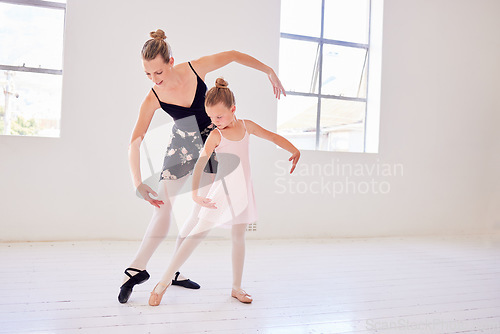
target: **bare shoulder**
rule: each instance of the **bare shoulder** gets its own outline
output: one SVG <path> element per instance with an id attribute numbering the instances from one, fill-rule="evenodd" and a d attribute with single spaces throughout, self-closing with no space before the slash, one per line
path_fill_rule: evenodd
<path id="1" fill-rule="evenodd" d="M 206 143 L 209 143 L 214 145 L 214 147 L 218 146 L 220 144 L 221 138 L 221 134 L 215 129 L 213 130 L 212 130 L 207 138 Z"/>
<path id="2" fill-rule="evenodd" d="M 197 72 L 200 77 L 204 80 L 206 74 L 211 72 L 224 66 L 230 63 L 236 59 L 236 51 L 232 50 L 230 51 L 225 51 L 217 53 L 210 55 L 203 56 L 195 60 L 191 61 L 192 65 Z"/>
<path id="3" fill-rule="evenodd" d="M 157 109 L 161 107 L 160 106 L 158 99 L 155 95 L 153 91 L 153 89 L 150 89 L 146 95 L 141 105 L 141 109 L 145 109 L 153 112 Z"/>
<path id="4" fill-rule="evenodd" d="M 242 119 L 242 121 L 243 121 L 248 133 L 253 134 L 255 134 L 255 131 L 262 127 L 259 126 L 259 125 L 252 121 L 247 119 Z"/>
<path id="5" fill-rule="evenodd" d="M 193 73 L 193 69 L 200 78 L 204 81 L 204 76 L 203 72 L 200 71 L 200 66 L 195 62 L 197 61 L 191 61 L 187 62 L 180 63 L 174 66 L 174 67 L 178 74 L 180 74 L 183 79 L 192 80 L 195 78 L 195 74 Z M 191 65 L 190 67 L 189 62 Z"/>
<path id="6" fill-rule="evenodd" d="M 204 61 L 204 57 L 200 57 L 202 58 L 195 59 L 190 61 L 191 64 L 195 69 L 200 66 L 203 66 Z"/>
<path id="7" fill-rule="evenodd" d="M 192 72 L 189 66 L 188 62 L 181 62 L 183 63 L 176 64 L 174 67 L 175 69 L 183 74 L 190 72 Z M 193 62 L 190 63 L 193 64 Z"/>
<path id="8" fill-rule="evenodd" d="M 272 141 L 276 134 L 264 128 L 258 124 L 250 120 L 245 120 L 246 127 L 248 133 L 253 135 L 257 137 L 263 138 L 263 139 Z"/>
<path id="9" fill-rule="evenodd" d="M 202 80 L 205 80 L 205 77 L 207 73 L 205 68 L 206 66 L 206 57 L 202 57 L 195 60 L 192 60 L 189 62 L 200 78 L 202 78 Z M 192 72 L 191 68 L 189 68 L 189 65 L 186 61 L 185 65 L 190 69 L 188 70 Z"/>
<path id="10" fill-rule="evenodd" d="M 220 143 L 221 138 L 219 132 L 215 130 L 213 130 L 208 136 L 206 141 L 202 150 L 203 152 L 203 156 L 207 157 L 208 156 L 213 153 L 215 149 Z"/>
<path id="11" fill-rule="evenodd" d="M 214 55 L 209 55 L 211 56 L 203 56 L 201 57 L 190 61 L 191 65 L 195 68 L 195 71 L 198 67 L 201 70 L 208 64 L 213 56 Z"/>

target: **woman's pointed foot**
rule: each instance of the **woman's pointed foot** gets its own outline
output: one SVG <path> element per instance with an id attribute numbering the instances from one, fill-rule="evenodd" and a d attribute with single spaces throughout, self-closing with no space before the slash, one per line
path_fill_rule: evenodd
<path id="1" fill-rule="evenodd" d="M 251 295 L 247 294 L 244 290 L 240 289 L 238 290 L 232 289 L 231 296 L 234 298 L 238 299 L 240 302 L 245 303 L 252 303 L 253 299 L 252 299 Z"/>
<path id="2" fill-rule="evenodd" d="M 149 300 L 149 305 L 152 306 L 158 306 L 161 302 L 163 296 L 167 289 L 169 285 L 166 285 L 160 282 L 155 286 L 155 287 L 151 293 Z"/>
<path id="3" fill-rule="evenodd" d="M 147 281 L 150 277 L 149 273 L 145 270 L 141 270 L 133 268 L 127 268 L 124 272 L 129 278 L 120 288 L 120 292 L 118 296 L 119 303 L 126 303 L 128 300 L 132 292 L 135 285 L 143 283 Z M 130 274 L 130 270 L 132 272 L 138 272 L 134 275 Z"/>
<path id="4" fill-rule="evenodd" d="M 176 272 L 174 279 L 172 281 L 172 285 L 175 285 L 184 287 L 190 289 L 199 289 L 200 287 L 200 285 L 195 282 L 191 281 L 190 279 L 178 280 L 178 278 L 180 274 L 179 272 Z"/>

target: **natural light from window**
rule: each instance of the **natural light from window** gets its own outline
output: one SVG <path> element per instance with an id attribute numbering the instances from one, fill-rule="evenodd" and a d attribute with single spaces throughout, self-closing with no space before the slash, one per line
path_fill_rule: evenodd
<path id="1" fill-rule="evenodd" d="M 37 0 L 25 1 L 0 1 L 0 77 L 0 85 L 3 89 L 0 93 L 0 135 L 14 135 L 52 137 L 59 137 L 60 133 L 62 77 L 63 36 L 64 31 L 65 5 L 62 1 L 50 2 Z"/>
<path id="2" fill-rule="evenodd" d="M 380 69 L 380 56 L 373 53 L 380 52 L 379 41 L 373 42 L 374 37 L 381 37 L 381 0 L 281 0 L 281 29 L 279 74 L 288 96 L 278 103 L 278 132 L 301 149 L 314 150 L 356 152 L 376 152 L 378 148 L 378 130 L 379 96 Z"/>

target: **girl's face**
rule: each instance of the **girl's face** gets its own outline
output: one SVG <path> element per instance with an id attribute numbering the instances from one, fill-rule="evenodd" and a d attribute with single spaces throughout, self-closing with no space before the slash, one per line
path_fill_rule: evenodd
<path id="1" fill-rule="evenodd" d="M 173 66 L 174 61 L 171 57 L 169 63 L 166 63 L 160 55 L 157 55 L 154 59 L 150 60 L 143 60 L 143 66 L 146 74 L 149 79 L 158 86 L 164 85 L 166 79 L 167 79 L 169 73 Z"/>
<path id="2" fill-rule="evenodd" d="M 214 124 L 220 129 L 224 129 L 233 122 L 234 118 L 234 113 L 236 108 L 234 104 L 231 108 L 226 107 L 223 103 L 219 103 L 212 106 L 206 106 L 206 111 L 207 115 L 211 118 L 213 124 Z"/>

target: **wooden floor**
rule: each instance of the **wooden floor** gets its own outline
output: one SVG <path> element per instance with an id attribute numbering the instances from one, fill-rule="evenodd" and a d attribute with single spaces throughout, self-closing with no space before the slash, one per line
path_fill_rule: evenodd
<path id="1" fill-rule="evenodd" d="M 243 286 L 254 298 L 254 304 L 242 304 L 229 296 L 231 283 L 230 242 L 223 240 L 206 240 L 181 270 L 203 286 L 199 291 L 170 286 L 159 308 L 147 306 L 149 294 L 168 262 L 174 243 L 168 240 L 160 247 L 150 263 L 148 270 L 152 276 L 149 281 L 136 287 L 128 304 L 118 304 L 117 297 L 123 271 L 138 247 L 138 242 L 69 242 L 0 244 L 1 273 L 0 278 L 0 333 L 206 333 L 489 333 L 500 334 L 500 239 L 492 236 L 461 237 L 292 240 L 247 241 L 247 258 Z"/>

